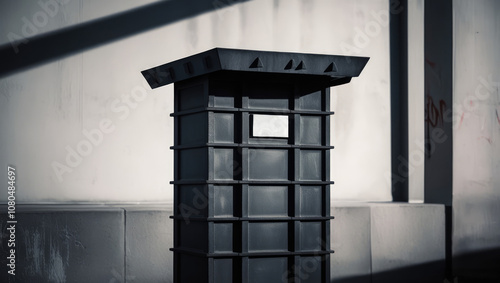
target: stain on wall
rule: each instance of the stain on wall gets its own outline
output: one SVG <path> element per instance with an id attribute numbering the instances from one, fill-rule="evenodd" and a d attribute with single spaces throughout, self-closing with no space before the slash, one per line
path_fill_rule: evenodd
<path id="1" fill-rule="evenodd" d="M 465 113 L 460 128 L 454 131 L 453 180 L 453 241 L 454 269 L 457 274 L 464 277 L 471 276 L 488 279 L 492 282 L 500 277 L 499 265 L 500 261 L 500 222 L 497 218 L 500 214 L 500 136 L 499 116 L 500 102 L 500 55 L 499 51 L 500 39 L 498 32 L 500 28 L 500 20 L 498 16 L 500 9 L 500 2 L 492 0 L 469 1 L 456 0 L 452 3 L 455 22 L 454 33 L 454 71 L 453 98 L 454 104 Z"/>
<path id="2" fill-rule="evenodd" d="M 0 282 L 54 282 L 58 283 L 71 282 L 106 282 L 114 278 L 119 282 L 123 282 L 125 266 L 124 247 L 125 243 L 124 210 L 119 208 L 79 207 L 41 205 L 43 206 L 18 206 L 16 230 L 16 277 L 10 276 L 5 272 L 0 272 Z M 6 259 L 3 255 L 7 253 L 5 244 L 8 237 L 5 220 L 0 225 L 2 229 L 2 240 L 0 250 L 0 264 L 6 266 Z M 1 205 L 0 219 L 6 219 L 6 207 Z"/>

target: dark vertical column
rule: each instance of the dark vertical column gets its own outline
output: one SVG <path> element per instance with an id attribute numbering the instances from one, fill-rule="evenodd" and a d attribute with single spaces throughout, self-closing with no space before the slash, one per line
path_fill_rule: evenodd
<path id="1" fill-rule="evenodd" d="M 300 195 L 301 191 L 301 186 L 298 182 L 300 181 L 300 149 L 298 148 L 293 149 L 293 181 L 298 183 L 292 186 L 293 190 L 293 198 L 289 197 L 290 216 L 298 218 L 300 217 L 300 209 L 301 199 Z M 301 115 L 297 113 L 291 115 L 292 118 L 289 132 L 293 134 L 291 141 L 293 145 L 300 145 L 301 131 Z M 293 228 L 294 242 L 292 251 L 295 252 L 300 251 L 300 238 L 301 226 L 299 221 L 292 221 Z M 297 266 L 300 266 L 301 260 L 300 256 L 297 255 L 291 258 L 291 263 L 289 269 L 295 277 L 298 269 Z M 293 96 L 293 107 L 290 109 L 296 110 L 300 108 L 300 93 L 299 88 L 295 85 Z"/>
<path id="2" fill-rule="evenodd" d="M 300 96 L 296 101 L 296 135 L 295 144 L 297 148 L 296 153 L 299 162 L 296 162 L 298 178 L 295 179 L 301 184 L 297 188 L 296 214 L 299 218 L 298 241 L 299 251 L 306 254 L 296 258 L 296 267 L 295 276 L 306 282 L 329 282 L 330 270 L 330 195 L 330 135 L 329 88 L 325 88 L 314 91 L 307 90 L 309 86 L 303 86 L 299 88 Z M 314 168 L 318 168 L 317 172 Z"/>
<path id="3" fill-rule="evenodd" d="M 400 201 L 407 202 L 409 198 L 408 187 L 409 166 L 408 161 L 408 63 L 407 16 L 407 0 L 390 0 L 390 57 L 391 79 L 391 155 L 392 191 L 393 201 Z M 392 9 L 392 7 L 400 7 L 397 11 Z"/>
<path id="4" fill-rule="evenodd" d="M 330 196 L 331 184 L 326 184 L 323 191 L 323 205 L 321 214 L 325 217 L 333 218 L 330 213 L 330 209 L 331 205 Z M 325 115 L 323 118 L 323 125 L 320 130 L 323 136 L 321 140 L 321 144 L 327 147 L 331 147 L 330 140 L 330 115 Z M 330 220 L 326 220 L 324 225 L 324 229 L 322 233 L 323 240 L 321 244 L 321 249 L 328 251 L 330 251 Z M 324 173 L 323 172 L 325 181 L 331 181 L 330 170 L 330 166 L 331 162 L 330 157 L 330 149 L 326 149 L 324 154 L 325 158 L 323 167 Z M 326 112 L 330 112 L 330 88 L 325 88 L 322 92 L 323 106 L 322 110 Z M 325 259 L 323 263 L 324 275 L 329 281 L 331 265 L 330 267 L 330 253 L 324 255 Z"/>
<path id="5" fill-rule="evenodd" d="M 212 166 L 209 162 L 209 149 L 206 145 L 208 141 L 209 121 L 209 114 L 206 110 L 208 99 L 207 82 L 205 78 L 196 78 L 174 86 L 174 111 L 173 115 L 175 124 L 174 141 L 174 182 L 174 282 L 200 282 L 208 276 L 210 270 L 209 266 L 214 266 L 214 261 L 200 255 L 214 249 L 205 241 L 199 241 L 195 235 L 204 234 L 208 239 L 213 233 L 214 226 L 200 218 L 208 218 L 210 212 L 209 197 L 213 192 L 209 193 L 209 186 L 206 180 L 214 174 L 208 170 Z M 199 271 L 195 273 L 189 271 L 194 267 Z M 190 250 L 197 252 L 189 254 L 183 251 Z"/>
<path id="6" fill-rule="evenodd" d="M 438 203 L 446 205 L 446 242 L 447 276 L 451 277 L 452 241 L 452 185 L 453 140 L 452 135 L 452 109 L 453 47 L 453 33 L 452 0 L 431 1 L 425 0 L 425 7 L 425 109 L 425 143 L 426 147 L 424 199 L 426 203 Z"/>

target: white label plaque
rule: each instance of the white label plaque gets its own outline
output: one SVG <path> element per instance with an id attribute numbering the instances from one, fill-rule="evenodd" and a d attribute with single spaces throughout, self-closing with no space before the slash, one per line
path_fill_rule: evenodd
<path id="1" fill-rule="evenodd" d="M 251 116 L 253 117 L 252 137 L 269 137 L 284 138 L 288 138 L 288 116 L 278 115 L 259 115 L 255 114 Z"/>

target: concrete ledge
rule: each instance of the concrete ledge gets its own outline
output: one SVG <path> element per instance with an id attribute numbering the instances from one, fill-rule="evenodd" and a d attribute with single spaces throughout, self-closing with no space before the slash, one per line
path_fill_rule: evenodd
<path id="1" fill-rule="evenodd" d="M 331 214 L 336 217 L 331 223 L 331 247 L 335 252 L 331 257 L 331 276 L 332 282 L 340 282 L 371 283 L 371 228 L 370 207 L 363 204 L 358 206 L 340 205 L 335 203 L 331 210 Z"/>
<path id="2" fill-rule="evenodd" d="M 16 231 L 16 282 L 173 282 L 173 255 L 169 250 L 173 245 L 173 226 L 169 217 L 172 213 L 172 205 L 18 205 Z M 331 212 L 335 217 L 331 225 L 331 246 L 335 251 L 331 258 L 331 282 L 437 282 L 442 283 L 444 279 L 445 242 L 444 231 L 444 205 L 388 203 L 332 203 Z M 2 226 L 1 255 L 7 254 L 7 206 L 0 205 L 0 228 Z M 15 282 L 12 277 L 1 269 L 0 282 Z M 0 265 L 6 266 L 6 256 L 1 256 Z"/>
<path id="3" fill-rule="evenodd" d="M 443 205 L 427 204 L 387 203 L 337 203 L 333 202 L 330 213 L 336 217 L 332 222 L 331 227 L 332 248 L 336 251 L 332 258 L 332 282 L 347 282 L 351 283 L 372 282 L 444 282 L 445 276 L 445 213 Z"/>

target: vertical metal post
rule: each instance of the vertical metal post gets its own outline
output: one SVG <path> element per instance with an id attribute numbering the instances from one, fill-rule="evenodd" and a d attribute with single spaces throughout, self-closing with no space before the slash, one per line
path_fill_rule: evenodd
<path id="1" fill-rule="evenodd" d="M 409 172 L 408 151 L 408 46 L 407 35 L 408 31 L 407 4 L 407 0 L 390 0 L 390 57 L 391 79 L 391 153 L 392 191 L 393 201 L 407 202 L 409 200 L 408 183 Z M 399 4 L 400 9 L 392 10 Z"/>

